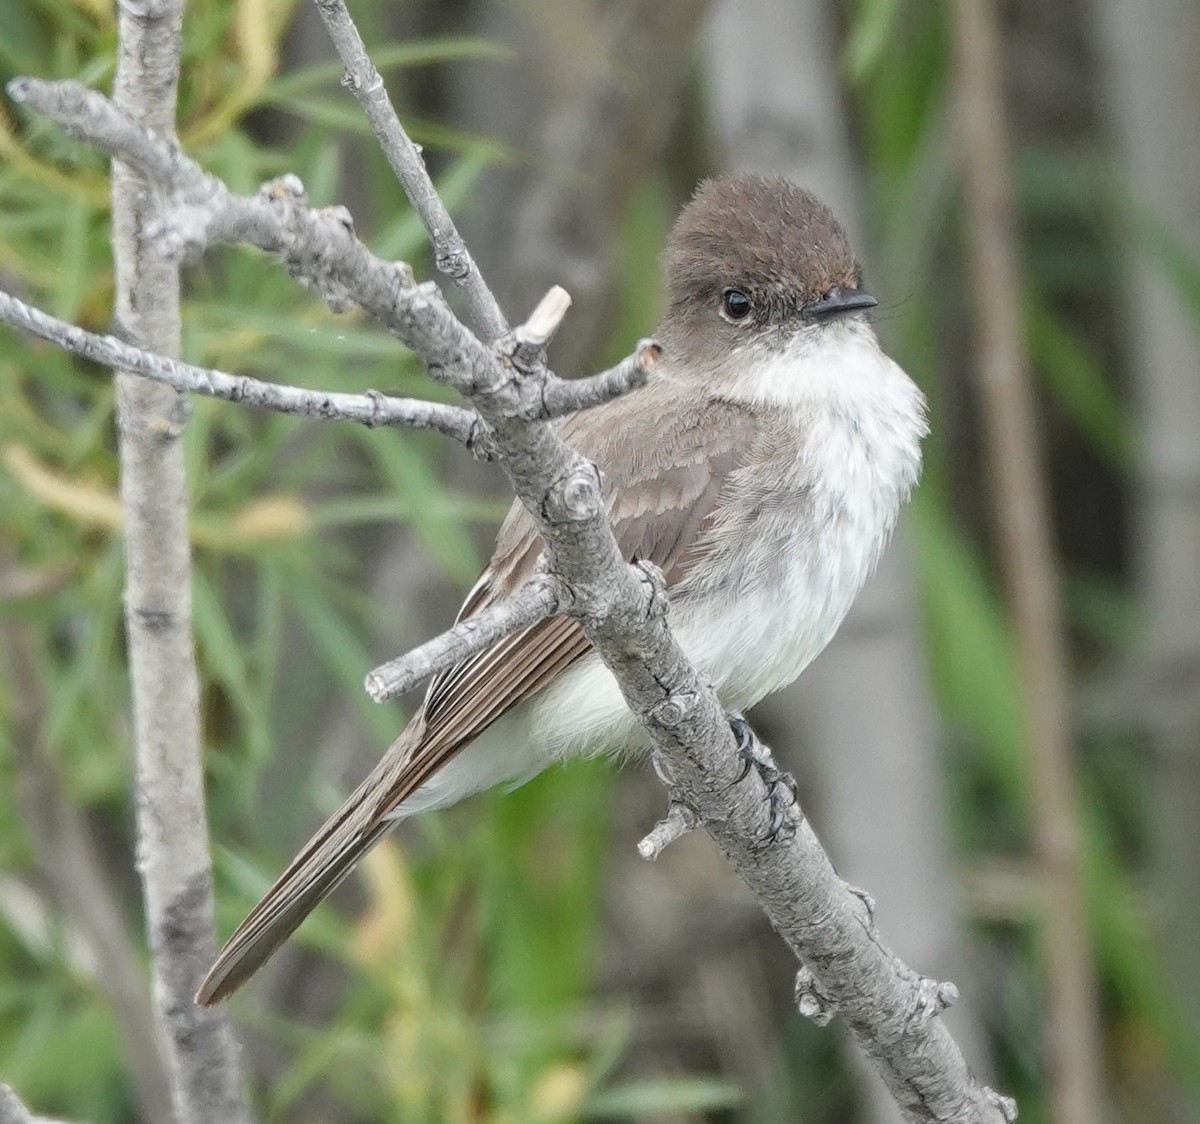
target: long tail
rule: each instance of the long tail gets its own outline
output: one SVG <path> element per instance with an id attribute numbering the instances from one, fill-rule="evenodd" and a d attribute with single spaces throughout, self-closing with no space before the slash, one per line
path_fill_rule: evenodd
<path id="1" fill-rule="evenodd" d="M 396 821 L 378 819 L 376 814 L 381 798 L 390 788 L 399 764 L 407 757 L 420 735 L 415 723 L 402 733 L 373 771 L 316 834 L 229 938 L 195 995 L 197 1004 L 209 1007 L 225 999 L 245 983 L 292 934 L 312 910 L 350 873 L 361 857 L 377 843 Z"/>

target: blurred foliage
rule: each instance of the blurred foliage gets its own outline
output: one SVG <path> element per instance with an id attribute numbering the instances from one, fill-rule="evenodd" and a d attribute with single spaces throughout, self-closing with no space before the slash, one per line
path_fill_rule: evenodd
<path id="1" fill-rule="evenodd" d="M 956 367 L 945 343 L 965 321 L 952 296 L 966 289 L 961 255 L 953 252 L 957 206 L 953 165 L 946 13 L 942 6 L 907 6 L 907 19 L 896 22 L 891 0 L 864 0 L 846 59 L 865 140 L 871 211 L 886 274 L 905 303 L 891 339 L 893 353 L 929 392 L 933 417 L 947 419 L 964 392 L 944 381 Z M 1027 762 L 1022 739 L 1016 658 L 992 564 L 969 529 L 981 501 L 973 494 L 966 524 L 960 492 L 965 473 L 961 434 L 941 423 L 926 444 L 927 468 L 913 508 L 918 558 L 935 692 L 944 718 L 954 732 L 950 808 L 965 861 L 981 863 L 1006 854 L 1019 864 L 1027 853 Z M 1118 232 L 1131 209 L 1121 201 L 1118 170 L 1099 155 L 1101 137 L 1090 151 L 1035 146 L 1016 133 L 1020 219 L 1029 236 L 1024 243 L 1025 330 L 1047 417 L 1064 422 L 1056 431 L 1052 461 L 1075 460 L 1131 481 L 1133 466 L 1133 420 L 1114 372 L 1118 348 L 1096 328 L 1118 320 Z M 1155 956 L 1150 917 L 1139 887 L 1150 818 L 1141 740 L 1129 732 L 1085 728 L 1079 755 L 1090 906 L 1110 1040 L 1137 1038 L 1140 1049 L 1109 1054 L 1114 1087 L 1160 1082 L 1169 1072 L 1200 1108 L 1200 1046 L 1187 1031 L 1178 1001 Z M 997 1015 L 1004 1023 L 992 1028 L 1004 1076 L 999 1085 L 1019 1099 L 1022 1120 L 1046 1120 L 1039 1084 L 1039 961 L 1035 942 L 1036 888 L 1030 880 L 1027 893 L 999 916 L 981 910 L 980 932 L 1015 956 Z M 1114 663 L 1136 641 L 1137 607 L 1120 573 L 1106 572 L 1103 559 L 1069 556 L 1062 576 L 1079 673 Z M 1197 266 L 1145 216 L 1138 249 L 1159 255 L 1165 273 L 1187 297 Z M 1116 539 L 1124 530 L 1110 511 L 1107 533 Z M 876 44 L 885 20 L 891 29 L 886 51 Z"/>
<path id="2" fill-rule="evenodd" d="M 318 1024 L 234 1005 L 244 1031 L 276 1044 L 255 1085 L 264 1120 L 528 1121 L 737 1114 L 740 1090 L 714 1078 L 623 1081 L 634 1012 L 593 996 L 602 861 L 608 847 L 608 769 L 591 761 L 421 822 L 370 856 L 357 883 L 366 903 L 355 921 L 323 908 L 298 935 L 300 945 L 352 969 Z M 476 529 L 497 521 L 505 505 L 454 492 L 439 483 L 440 446 L 419 434 L 311 424 L 197 399 L 185 440 L 193 500 L 194 605 L 222 931 L 227 932 L 271 881 L 303 830 L 337 799 L 313 767 L 293 768 L 286 826 L 262 822 L 285 747 L 316 729 L 332 697 L 349 699 L 378 746 L 393 738 L 402 716 L 365 700 L 362 672 L 399 642 L 391 613 L 359 593 L 371 530 L 402 522 L 453 584 L 469 585 L 481 560 Z M 40 1111 L 101 1123 L 132 1119 L 135 1107 L 114 1018 L 69 926 L 44 887 L 13 782 L 25 753 L 51 759 L 103 845 L 133 938 L 141 932 L 132 868 L 130 748 L 121 613 L 122 561 L 110 374 L 0 332 L 0 631 L 21 630 L 28 667 L 0 662 L 0 1072 Z M 963 322 L 953 249 L 956 212 L 942 6 L 860 0 L 848 22 L 845 50 L 879 261 L 896 308 L 883 310 L 891 348 L 931 395 L 936 417 L 951 414 L 954 336 Z M 379 253 L 422 260 L 421 228 L 409 211 L 382 208 L 398 196 L 381 156 L 347 140 L 368 130 L 329 62 L 277 73 L 292 2 L 195 0 L 188 9 L 179 133 L 196 157 L 240 191 L 292 169 L 321 204 L 351 194 L 381 208 L 358 223 Z M 950 814 L 966 862 L 1026 855 L 1025 786 L 1013 651 L 990 566 L 960 502 L 962 456 L 949 426 L 935 427 L 914 520 L 936 693 L 952 736 Z M 1027 329 L 1047 404 L 1080 454 L 1122 479 L 1132 468 L 1131 422 L 1108 347 L 1071 313 L 1081 303 L 1112 303 L 1114 235 L 1099 216 L 1117 188 L 1073 153 L 1020 151 L 1023 222 L 1057 234 L 1028 246 Z M 392 340 L 356 317 L 333 317 L 264 257 L 226 249 L 187 276 L 184 353 L 191 361 L 309 386 L 438 394 Z M 1111 1038 L 1140 1048 L 1112 1056 L 1116 1081 L 1170 1072 L 1200 1099 L 1200 1048 L 1182 1032 L 1171 993 L 1150 955 L 1135 863 L 1148 823 L 1136 741 L 1108 730 L 1085 745 L 1089 886 Z M 51 128 L 0 105 L 0 278 L 63 318 L 104 329 L 113 302 L 105 162 Z M 97 0 L 0 0 L 0 80 L 21 72 L 108 84 L 116 42 L 111 6 Z M 1037 1083 L 1037 971 L 1029 901 L 979 914 L 978 929 L 1006 960 L 993 1014 L 1001 1086 L 1020 1097 L 1023 1121 L 1044 1119 Z M 851 1084 L 836 1074 L 829 1037 L 799 1024 L 787 1033 L 785 1070 L 779 1106 L 744 1106 L 747 1120 L 842 1119 Z M 1074 559 L 1067 574 L 1071 624 L 1092 664 L 1131 645 L 1138 615 L 1117 574 Z M 411 131 L 437 155 L 450 208 L 464 205 L 487 167 L 515 156 L 486 138 L 418 119 Z M 505 57 L 494 45 L 463 38 L 384 45 L 374 55 L 384 72 Z M 658 289 L 652 258 L 627 253 L 618 340 L 643 334 Z M 1200 270 L 1147 215 L 1136 216 L 1141 238 L 1186 299 L 1200 310 Z M 653 183 L 627 216 L 629 246 L 661 245 L 670 213 L 662 183 Z M 369 43 L 382 3 L 356 3 Z M 296 674 L 297 647 L 316 670 Z"/>

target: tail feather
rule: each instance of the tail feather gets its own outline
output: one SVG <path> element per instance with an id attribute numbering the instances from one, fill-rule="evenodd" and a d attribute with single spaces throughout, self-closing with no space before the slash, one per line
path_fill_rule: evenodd
<path id="1" fill-rule="evenodd" d="M 229 938 L 196 993 L 195 1002 L 202 1006 L 214 1006 L 242 986 L 296 930 L 310 912 L 341 883 L 359 861 L 395 823 L 394 818 L 381 819 L 375 814 L 388 793 L 399 761 L 403 761 L 420 737 L 419 723 L 404 732 L 368 777 L 309 842 Z"/>
<path id="2" fill-rule="evenodd" d="M 384 824 L 367 833 L 343 840 L 336 849 L 323 849 L 296 862 L 286 871 L 227 941 L 196 993 L 195 1000 L 200 1006 L 210 1006 L 222 1001 L 247 982 L 293 933 L 313 909 L 339 885 L 360 859 L 386 832 L 391 825 Z"/>

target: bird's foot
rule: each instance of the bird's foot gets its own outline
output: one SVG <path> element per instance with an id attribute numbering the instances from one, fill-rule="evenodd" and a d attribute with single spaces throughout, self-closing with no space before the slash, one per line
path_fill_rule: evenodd
<path id="1" fill-rule="evenodd" d="M 738 753 L 743 763 L 742 770 L 734 783 L 741 783 L 753 767 L 767 788 L 771 817 L 763 843 L 769 844 L 791 838 L 796 828 L 788 813 L 797 800 L 797 785 L 793 776 L 778 769 L 768 747 L 759 739 L 750 725 L 740 713 L 729 713 L 728 719 L 738 747 Z"/>

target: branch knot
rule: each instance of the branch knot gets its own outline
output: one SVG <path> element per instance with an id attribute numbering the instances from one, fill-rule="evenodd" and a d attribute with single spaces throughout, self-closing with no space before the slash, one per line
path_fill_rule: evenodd
<path id="1" fill-rule="evenodd" d="M 601 476 L 598 468 L 590 462 L 580 462 L 553 483 L 546 493 L 542 505 L 542 516 L 550 523 L 577 523 L 589 521 L 600 513 L 602 504 Z"/>
<path id="2" fill-rule="evenodd" d="M 865 915 L 865 924 L 869 927 L 873 926 L 876 907 L 876 900 L 868 891 L 843 880 L 843 884 L 847 892 L 854 896 L 862 904 Z"/>
<path id="3" fill-rule="evenodd" d="M 833 1001 L 820 987 L 815 976 L 809 968 L 801 967 L 796 974 L 794 996 L 798 1012 L 818 1026 L 825 1026 L 830 1023 L 836 1011 Z"/>
<path id="4" fill-rule="evenodd" d="M 698 701 L 696 695 L 690 692 L 677 692 L 650 709 L 649 716 L 658 724 L 673 729 L 677 727 L 687 719 L 695 710 Z"/>
<path id="5" fill-rule="evenodd" d="M 952 982 L 941 982 L 929 977 L 921 977 L 918 982 L 913 1009 L 906 1023 L 906 1027 L 911 1027 L 914 1023 L 922 1024 L 939 1015 L 953 1005 L 959 997 L 958 987 Z"/>
<path id="6" fill-rule="evenodd" d="M 677 789 L 671 788 L 669 798 L 667 814 L 637 845 L 639 856 L 648 861 L 655 861 L 670 843 L 697 828 L 701 824 L 700 816 L 693 807 L 684 800 Z"/>
<path id="7" fill-rule="evenodd" d="M 669 606 L 665 576 L 659 566 L 646 560 L 638 560 L 632 564 L 638 573 L 639 580 L 646 588 L 647 597 L 645 611 L 646 619 L 665 619 Z"/>
<path id="8" fill-rule="evenodd" d="M 1001 1094 L 986 1085 L 982 1091 L 988 1103 L 996 1108 L 1000 1112 L 1007 1124 L 1012 1124 L 1018 1119 L 1018 1109 L 1016 1101 L 1012 1098 Z"/>

